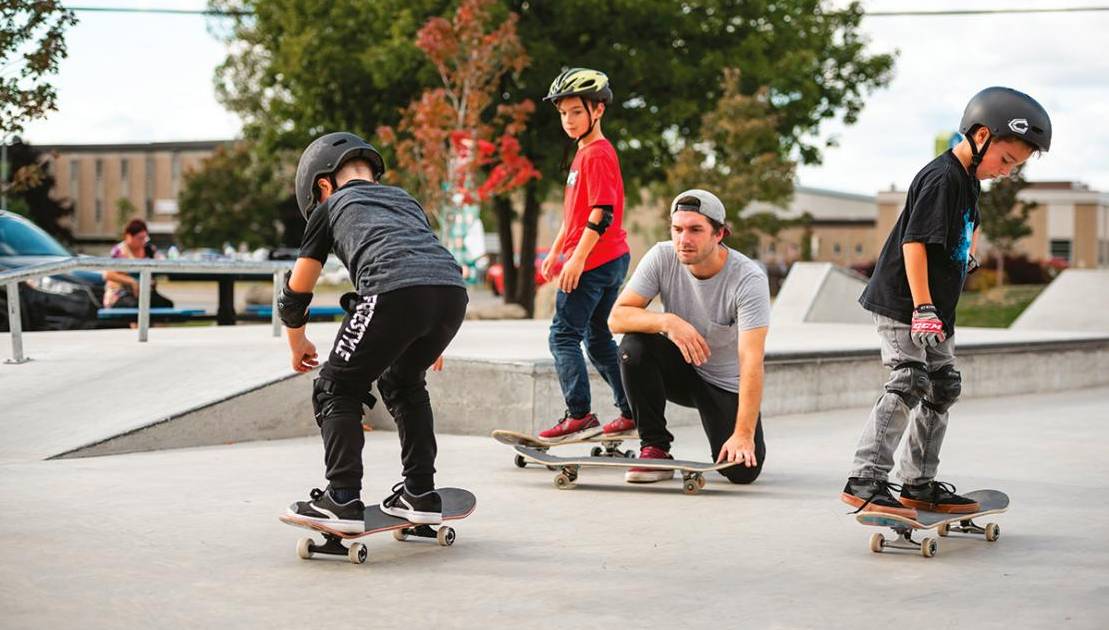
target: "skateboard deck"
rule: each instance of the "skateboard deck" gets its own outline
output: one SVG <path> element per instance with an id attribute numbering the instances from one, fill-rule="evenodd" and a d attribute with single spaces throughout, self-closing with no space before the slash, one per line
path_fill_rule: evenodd
<path id="1" fill-rule="evenodd" d="M 348 549 L 341 541 L 359 538 L 387 531 L 393 531 L 395 540 L 403 541 L 410 536 L 425 538 L 435 538 L 440 546 L 451 546 L 455 541 L 457 535 L 451 526 L 418 524 L 381 512 L 379 504 L 366 507 L 364 514 L 365 530 L 357 533 L 343 532 L 291 514 L 280 515 L 278 519 L 287 524 L 320 532 L 324 535 L 325 543 L 321 545 L 317 544 L 310 538 L 301 538 L 297 544 L 297 555 L 304 559 L 309 559 L 315 554 L 347 556 L 352 563 L 359 564 L 365 562 L 368 554 L 365 544 L 353 543 Z M 435 491 L 441 496 L 444 522 L 466 518 L 473 512 L 476 506 L 476 497 L 468 491 L 460 488 L 440 488 Z"/>
<path id="2" fill-rule="evenodd" d="M 581 467 L 606 467 L 629 468 L 639 466 L 667 469 L 681 472 L 683 481 L 683 491 L 687 494 L 696 494 L 707 484 L 702 474 L 738 465 L 734 463 L 712 463 L 667 459 L 653 459 L 598 457 L 594 456 L 573 458 L 553 456 L 540 450 L 524 446 L 516 446 L 515 450 L 524 458 L 547 466 L 558 471 L 553 484 L 560 489 L 569 489 L 574 487 Z"/>
<path id="3" fill-rule="evenodd" d="M 1000 535 L 1000 527 L 995 523 L 988 523 L 983 527 L 974 523 L 973 519 L 983 516 L 1007 511 L 1010 499 L 1005 493 L 994 490 L 976 490 L 963 495 L 976 501 L 981 505 L 977 512 L 960 514 L 934 512 L 919 510 L 915 520 L 903 516 L 878 512 L 862 512 L 855 514 L 856 521 L 864 525 L 892 528 L 898 537 L 894 539 L 887 539 L 880 533 L 873 533 L 870 539 L 870 550 L 879 553 L 887 548 L 904 549 L 920 552 L 924 557 L 932 557 L 939 552 L 938 541 L 927 536 L 918 542 L 912 539 L 912 531 L 936 529 L 939 537 L 946 537 L 950 532 L 984 535 L 986 541 L 995 542 Z"/>
<path id="4" fill-rule="evenodd" d="M 592 443 L 601 445 L 593 448 L 591 452 L 592 456 L 600 457 L 633 458 L 637 453 L 632 450 L 623 450 L 619 448 L 623 441 L 628 440 L 639 441 L 638 431 L 631 431 L 613 435 L 598 434 L 587 438 L 562 441 L 545 440 L 534 435 L 508 430 L 499 429 L 493 431 L 491 435 L 497 441 L 510 446 L 524 446 L 543 452 L 553 447 L 576 444 Z M 529 462 L 518 453 L 515 458 L 515 465 L 523 469 Z"/>

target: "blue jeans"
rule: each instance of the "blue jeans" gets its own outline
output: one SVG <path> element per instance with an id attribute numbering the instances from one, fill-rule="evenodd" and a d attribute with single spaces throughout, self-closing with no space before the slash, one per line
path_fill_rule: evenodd
<path id="1" fill-rule="evenodd" d="M 608 317 L 618 295 L 629 266 L 630 254 L 625 255 L 583 273 L 576 289 L 569 293 L 558 290 L 556 308 L 549 335 L 549 346 L 554 358 L 561 388 L 569 413 L 574 417 L 581 417 L 591 411 L 591 396 L 587 367 L 580 347 L 584 340 L 589 360 L 612 390 L 616 405 L 625 417 L 632 417 L 621 380 L 617 347 L 607 324 Z"/>

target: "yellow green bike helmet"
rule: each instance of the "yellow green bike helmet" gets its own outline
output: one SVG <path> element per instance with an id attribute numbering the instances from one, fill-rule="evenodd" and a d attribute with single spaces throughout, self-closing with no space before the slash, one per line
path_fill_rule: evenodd
<path id="1" fill-rule="evenodd" d="M 543 100 L 552 102 L 565 97 L 576 96 L 589 100 L 602 102 L 607 104 L 611 102 L 613 97 L 608 78 L 603 72 L 586 68 L 570 68 L 559 75 L 551 84 L 547 95 Z"/>

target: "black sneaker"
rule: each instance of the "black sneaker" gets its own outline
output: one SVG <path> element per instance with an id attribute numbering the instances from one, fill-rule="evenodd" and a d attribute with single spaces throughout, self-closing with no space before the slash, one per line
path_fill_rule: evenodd
<path id="1" fill-rule="evenodd" d="M 841 495 L 841 500 L 850 505 L 857 508 L 855 512 L 877 512 L 893 514 L 916 520 L 917 515 L 916 510 L 906 506 L 893 497 L 890 489 L 900 489 L 900 487 L 885 480 L 850 477 Z"/>
<path id="2" fill-rule="evenodd" d="M 289 506 L 287 513 L 304 520 L 312 521 L 332 529 L 346 533 L 359 533 L 365 531 L 364 513 L 366 509 L 360 499 L 354 499 L 346 503 L 339 504 L 329 492 L 313 488 L 310 493 L 311 500 L 307 501 L 298 501 Z"/>
<path id="3" fill-rule="evenodd" d="M 438 524 L 442 522 L 442 502 L 438 493 L 433 490 L 417 495 L 410 494 L 402 481 L 393 486 L 391 495 L 381 502 L 380 506 L 381 512 L 418 524 Z"/>
<path id="4" fill-rule="evenodd" d="M 921 510 L 944 513 L 973 513 L 980 510 L 980 504 L 974 500 L 955 494 L 956 489 L 953 484 L 942 482 L 932 481 L 918 485 L 904 485 L 901 490 L 900 501 L 903 505 Z"/>

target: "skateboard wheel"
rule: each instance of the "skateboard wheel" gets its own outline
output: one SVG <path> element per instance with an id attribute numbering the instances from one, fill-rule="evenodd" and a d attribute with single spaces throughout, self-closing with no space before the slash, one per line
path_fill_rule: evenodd
<path id="1" fill-rule="evenodd" d="M 514 461 L 516 466 L 520 468 L 526 468 L 527 462 L 522 455 L 516 455 Z"/>
<path id="2" fill-rule="evenodd" d="M 555 477 L 554 481 L 554 485 L 559 489 L 564 489 L 562 490 L 573 488 L 574 486 L 573 480 L 566 474 L 560 474 Z"/>
<path id="3" fill-rule="evenodd" d="M 439 528 L 436 535 L 437 541 L 439 545 L 444 547 L 453 545 L 456 539 L 456 534 L 452 527 L 443 526 Z"/>
<path id="4" fill-rule="evenodd" d="M 393 535 L 394 539 L 401 542 L 405 541 L 408 537 L 408 533 L 407 528 L 402 528 L 400 529 L 393 529 Z"/>
<path id="5" fill-rule="evenodd" d="M 703 489 L 706 485 L 707 483 L 703 476 L 698 475 L 696 478 L 697 483 L 700 489 Z"/>
<path id="6" fill-rule="evenodd" d="M 313 542 L 311 538 L 302 538 L 298 540 L 296 548 L 298 557 L 302 559 L 310 559 L 313 555 L 311 548 Z"/>
<path id="7" fill-rule="evenodd" d="M 593 447 L 591 450 L 591 456 L 596 457 L 601 456 L 603 451 L 600 447 Z"/>
<path id="8" fill-rule="evenodd" d="M 637 454 L 633 451 L 632 450 L 628 450 L 623 453 L 624 458 L 635 458 Z"/>
<path id="9" fill-rule="evenodd" d="M 937 526 L 937 532 L 938 536 L 943 537 L 948 536 L 949 530 L 949 524 L 945 523 Z"/>
<path id="10" fill-rule="evenodd" d="M 357 564 L 361 564 L 365 562 L 368 556 L 368 552 L 366 546 L 360 543 L 353 543 L 348 550 L 348 558 L 351 563 Z"/>
<path id="11" fill-rule="evenodd" d="M 934 557 L 938 552 L 938 544 L 936 540 L 926 537 L 921 542 L 921 553 L 923 557 L 928 558 Z"/>
<path id="12" fill-rule="evenodd" d="M 683 482 L 683 489 L 685 493 L 690 495 L 698 493 L 701 487 L 697 481 L 693 479 L 688 479 Z"/>
<path id="13" fill-rule="evenodd" d="M 885 537 L 880 533 L 875 532 L 871 536 L 869 542 L 869 547 L 872 552 L 876 553 L 880 553 L 883 551 L 885 544 Z"/>
<path id="14" fill-rule="evenodd" d="M 995 523 L 988 523 L 985 528 L 985 539 L 990 542 L 996 541 L 1000 535 L 1000 527 Z"/>

